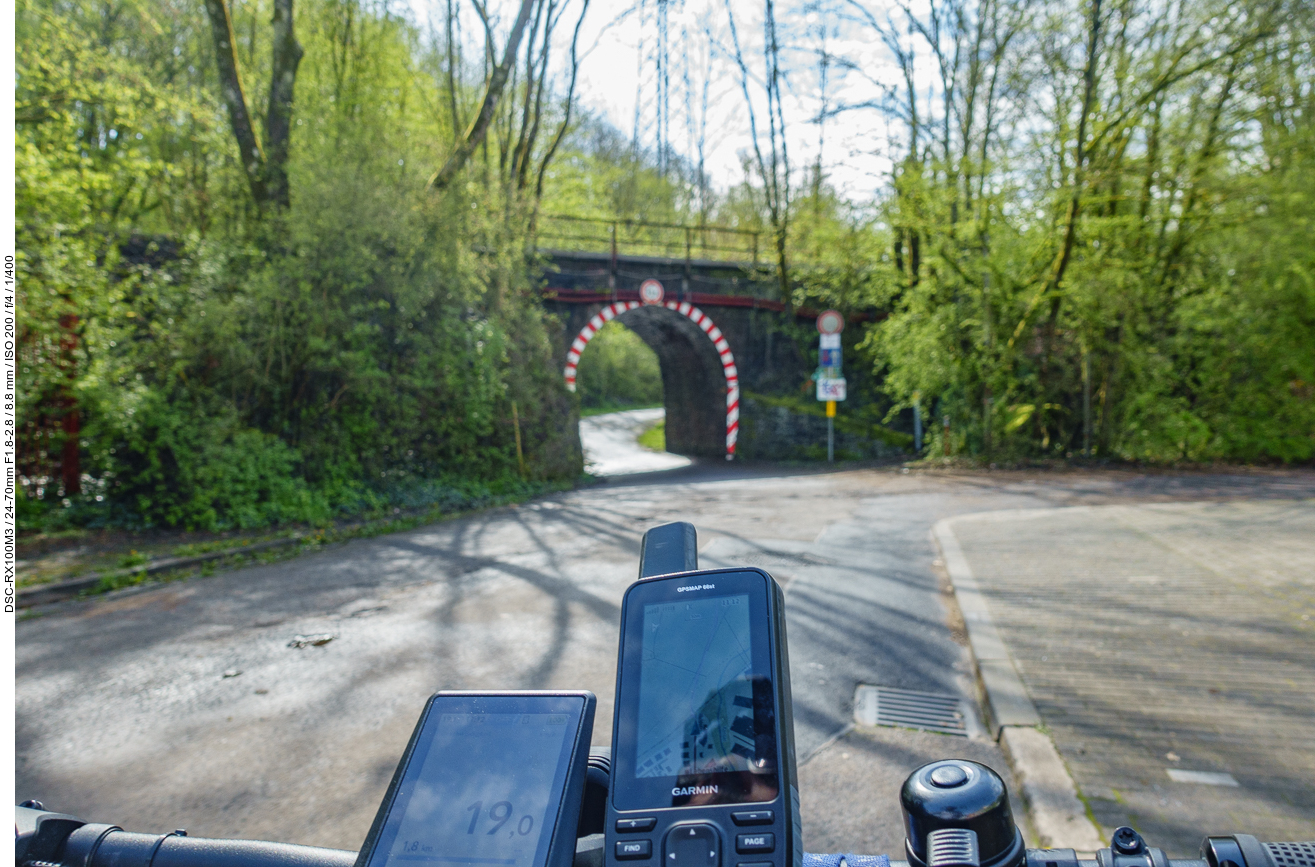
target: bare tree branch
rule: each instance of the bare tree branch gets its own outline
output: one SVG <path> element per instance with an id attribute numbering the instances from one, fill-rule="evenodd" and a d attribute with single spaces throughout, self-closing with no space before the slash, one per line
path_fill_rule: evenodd
<path id="1" fill-rule="evenodd" d="M 454 145 L 458 143 L 460 123 L 458 104 L 456 37 L 454 30 L 456 19 L 454 4 L 453 0 L 446 0 L 446 20 L 445 24 L 446 52 L 447 66 L 446 70 L 449 102 L 449 109 Z"/>
<path id="2" fill-rule="evenodd" d="M 788 310 L 793 310 L 787 255 L 790 198 L 788 153 L 786 149 L 784 118 L 780 96 L 781 80 L 773 1 L 766 0 L 764 21 L 764 57 L 767 67 L 763 83 L 767 98 L 770 159 L 765 156 L 759 138 L 757 114 L 749 88 L 750 72 L 744 59 L 734 15 L 729 0 L 724 0 L 732 39 L 733 52 L 731 56 L 740 71 L 740 83 L 749 117 L 752 146 L 760 178 L 763 184 L 765 202 L 772 227 L 777 257 L 777 275 L 781 300 Z"/>
<path id="3" fill-rule="evenodd" d="M 528 182 L 528 167 L 538 132 L 542 110 L 542 99 L 547 77 L 547 69 L 552 33 L 559 16 L 554 15 L 557 0 L 546 0 L 546 5 L 540 4 L 530 31 L 531 37 L 527 46 L 525 64 L 526 82 L 517 142 L 513 152 L 511 169 L 518 190 L 523 190 Z M 541 45 L 536 46 L 541 21 L 543 26 Z"/>
<path id="4" fill-rule="evenodd" d="M 550 145 L 540 161 L 537 173 L 534 194 L 534 206 L 536 211 L 541 200 L 547 167 L 555 156 L 570 127 L 573 112 L 575 91 L 581 59 L 578 54 L 578 42 L 581 28 L 591 0 L 583 0 L 581 11 L 573 32 L 570 53 L 570 76 L 565 101 L 562 121 Z"/>
<path id="5" fill-rule="evenodd" d="M 512 68 L 515 64 L 520 42 L 536 0 L 522 0 L 520 10 L 510 32 L 501 63 L 495 68 L 487 83 L 479 111 L 460 143 L 444 164 L 428 182 L 428 189 L 439 191 L 447 188 L 483 140 L 494 118 L 498 105 Z"/>

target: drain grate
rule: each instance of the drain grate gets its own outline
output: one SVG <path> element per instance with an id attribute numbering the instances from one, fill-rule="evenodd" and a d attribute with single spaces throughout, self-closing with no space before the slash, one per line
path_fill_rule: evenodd
<path id="1" fill-rule="evenodd" d="M 859 685 L 855 694 L 854 711 L 855 720 L 860 724 L 920 729 L 944 734 L 968 736 L 966 709 L 960 696 L 937 694 L 865 685 Z"/>

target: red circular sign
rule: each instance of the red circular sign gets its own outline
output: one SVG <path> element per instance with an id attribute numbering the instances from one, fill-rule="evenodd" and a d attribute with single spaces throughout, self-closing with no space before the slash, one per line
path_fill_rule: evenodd
<path id="1" fill-rule="evenodd" d="M 838 334 L 843 330 L 844 324 L 844 317 L 838 310 L 831 309 L 825 311 L 818 315 L 816 322 L 816 326 L 818 331 L 823 334 Z"/>
<path id="2" fill-rule="evenodd" d="M 653 305 L 662 303 L 664 296 L 664 289 L 662 285 L 658 280 L 649 278 L 641 283 L 639 291 L 641 301 L 645 304 Z"/>

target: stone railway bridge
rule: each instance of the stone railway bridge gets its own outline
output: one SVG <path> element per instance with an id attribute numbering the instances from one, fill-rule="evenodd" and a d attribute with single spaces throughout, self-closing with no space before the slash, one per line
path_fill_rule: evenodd
<path id="1" fill-rule="evenodd" d="M 666 413 L 666 443 L 669 451 L 708 458 L 802 458 L 801 447 L 825 441 L 825 421 L 745 398 L 745 393 L 806 396 L 816 360 L 815 310 L 798 309 L 792 316 L 778 299 L 774 274 L 750 263 L 692 259 L 682 258 L 581 252 L 541 251 L 548 263 L 542 303 L 563 325 L 556 336 L 559 363 L 569 387 L 574 388 L 575 368 L 590 339 L 605 322 L 615 319 L 637 334 L 656 354 L 660 363 Z M 657 304 L 641 299 L 641 285 L 648 280 L 660 281 L 665 295 Z M 857 444 L 861 453 L 872 454 L 872 443 Z"/>

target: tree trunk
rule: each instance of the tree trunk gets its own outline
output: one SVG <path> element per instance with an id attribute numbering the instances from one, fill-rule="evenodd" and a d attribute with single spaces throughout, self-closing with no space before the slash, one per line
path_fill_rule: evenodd
<path id="1" fill-rule="evenodd" d="M 267 202 L 285 210 L 290 204 L 290 193 L 287 174 L 287 167 L 295 82 L 298 65 L 303 55 L 303 50 L 296 40 L 293 28 L 293 0 L 275 0 L 273 19 L 273 52 L 269 102 L 265 128 L 265 173 Z"/>
<path id="2" fill-rule="evenodd" d="M 1066 210 L 1064 234 L 1049 277 L 1039 288 L 1018 323 L 1008 343 L 1011 350 L 1023 334 L 1034 310 L 1048 293 L 1054 293 L 1045 338 L 1045 357 L 1042 364 L 1043 372 L 1047 362 L 1054 325 L 1057 321 L 1062 299 L 1058 292 L 1071 258 L 1082 202 L 1082 187 L 1085 181 L 1084 171 L 1087 158 L 1086 130 L 1094 100 L 1097 72 L 1101 0 L 1093 0 L 1089 26 L 1086 63 L 1084 69 L 1084 89 L 1077 132 L 1071 197 Z"/>
<path id="3" fill-rule="evenodd" d="M 80 409 L 73 388 L 76 377 L 76 352 L 78 344 L 78 332 L 79 318 L 77 314 L 65 314 L 60 317 L 61 334 L 60 338 L 61 362 L 65 367 L 67 379 L 63 403 L 64 412 L 62 423 L 64 438 L 62 449 L 61 474 L 64 496 L 81 494 L 80 447 Z"/>
<path id="4" fill-rule="evenodd" d="M 1052 291 L 1058 291 L 1071 258 L 1082 201 L 1082 187 L 1085 181 L 1086 151 L 1086 130 L 1093 105 L 1097 72 L 1101 0 L 1092 0 L 1087 56 L 1084 72 L 1084 91 L 1077 132 L 1073 186 L 1065 228 L 1065 234 L 1049 285 Z M 1060 299 L 1057 295 L 1053 303 L 1055 308 L 1050 318 L 1055 319 Z"/>
<path id="5" fill-rule="evenodd" d="M 571 124 L 579 66 L 578 41 L 582 23 L 588 10 L 590 0 L 584 0 L 573 34 L 570 51 L 570 76 L 567 89 L 561 125 L 540 162 L 537 171 L 533 206 L 536 217 L 542 196 L 546 172 L 550 163 L 555 156 Z"/>
<path id="6" fill-rule="evenodd" d="M 204 0 L 211 24 L 222 93 L 228 109 L 231 127 L 239 148 L 241 162 L 254 200 L 262 208 L 267 199 L 267 194 L 264 169 L 265 158 L 256 137 L 247 106 L 238 69 L 232 23 L 225 0 Z"/>
<path id="7" fill-rule="evenodd" d="M 303 52 L 295 37 L 293 26 L 293 0 L 274 0 L 272 70 L 264 134 L 264 148 L 258 143 L 241 82 L 230 15 L 225 0 L 204 0 L 211 24 L 221 88 L 229 113 L 231 127 L 238 146 L 244 171 L 254 200 L 263 213 L 271 208 L 285 209 L 291 204 L 287 170 L 296 71 Z"/>

